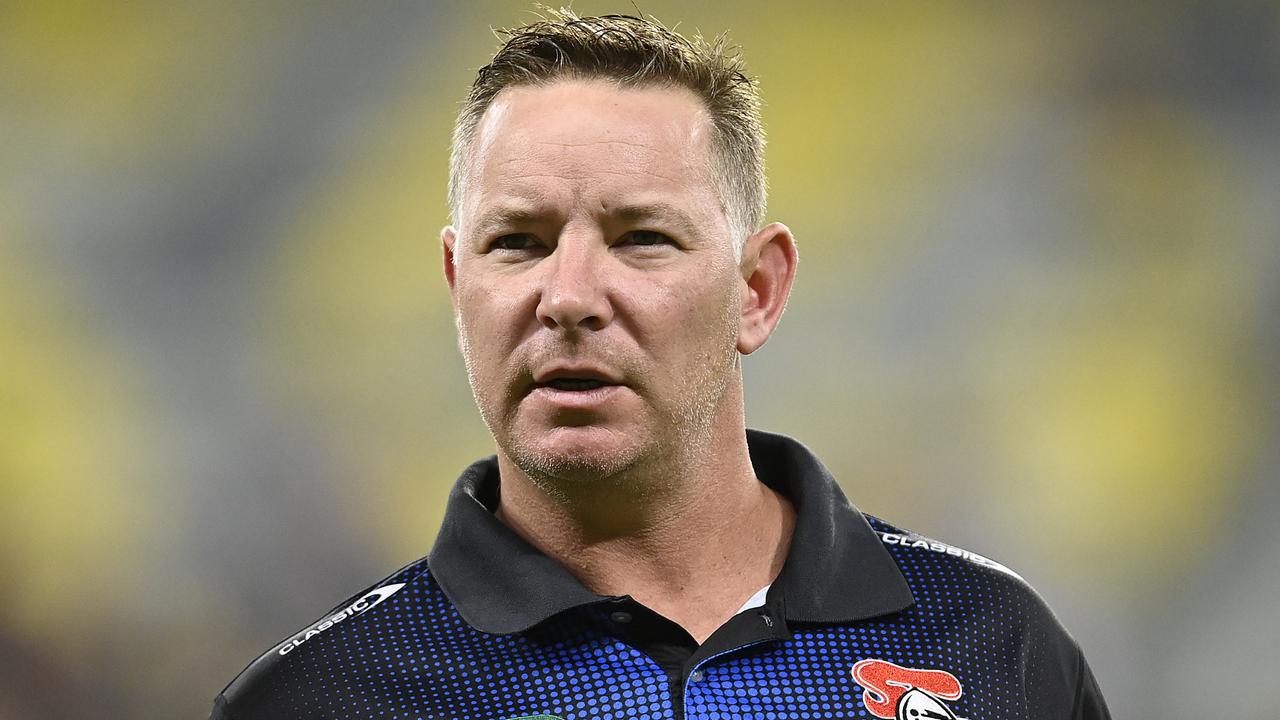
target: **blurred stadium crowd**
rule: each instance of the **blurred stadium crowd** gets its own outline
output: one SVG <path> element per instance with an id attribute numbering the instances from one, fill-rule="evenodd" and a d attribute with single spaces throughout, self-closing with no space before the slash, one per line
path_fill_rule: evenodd
<path id="1" fill-rule="evenodd" d="M 801 243 L 798 286 L 778 335 L 746 364 L 750 424 L 797 436 L 824 458 L 861 509 L 1000 560 L 1035 584 L 1082 643 L 1117 718 L 1276 717 L 1280 667 L 1280 442 L 1280 4 L 1272 2 L 968 3 L 964 2 L 686 3 L 659 0 L 638 6 L 684 31 L 729 32 L 762 84 L 770 140 L 771 218 L 789 223 Z M 448 134 L 458 102 L 495 43 L 488 29 L 531 19 L 527 2 L 17 2 L 0 2 L 0 719 L 204 717 L 213 696 L 253 656 L 349 594 L 429 550 L 449 485 L 467 462 L 492 451 L 466 385 L 439 265 Z M 632 3 L 576 2 L 578 12 L 635 12 Z"/>

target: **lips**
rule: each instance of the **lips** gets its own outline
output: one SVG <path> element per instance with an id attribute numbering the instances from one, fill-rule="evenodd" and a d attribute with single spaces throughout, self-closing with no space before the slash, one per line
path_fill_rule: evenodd
<path id="1" fill-rule="evenodd" d="M 593 390 L 603 387 L 622 384 L 620 376 L 597 367 L 586 366 L 557 365 L 542 369 L 534 374 L 533 388 L 546 387 L 561 391 L 582 392 Z"/>

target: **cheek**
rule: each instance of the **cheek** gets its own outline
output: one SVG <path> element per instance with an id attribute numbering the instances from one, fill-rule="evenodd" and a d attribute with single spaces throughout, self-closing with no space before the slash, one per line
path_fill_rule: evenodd
<path id="1" fill-rule="evenodd" d="M 672 352 L 683 355 L 696 354 L 700 356 L 718 355 L 723 346 L 735 345 L 738 319 L 738 299 L 736 290 L 721 281 L 713 284 L 689 285 L 673 295 L 673 301 L 667 311 L 670 319 L 662 333 L 670 340 L 666 343 Z"/>
<path id="2" fill-rule="evenodd" d="M 459 290 L 456 317 L 459 335 L 469 356 L 468 360 L 477 370 L 494 365 L 510 351 L 511 341 L 517 330 L 511 326 L 512 310 L 508 305 L 504 305 L 502 296 L 483 288 L 471 288 L 463 287 Z"/>

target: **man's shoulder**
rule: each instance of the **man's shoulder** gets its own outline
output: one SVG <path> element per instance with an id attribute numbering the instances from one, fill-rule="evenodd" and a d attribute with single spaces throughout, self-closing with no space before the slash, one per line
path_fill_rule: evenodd
<path id="1" fill-rule="evenodd" d="M 902 621 L 929 627 L 931 632 L 953 633 L 953 642 L 969 656 L 977 656 L 998 647 L 1019 670 L 1030 707 L 1048 709 L 1075 706 L 1078 711 L 1088 713 L 1072 717 L 1108 717 L 1100 693 L 1079 646 L 1044 599 L 1020 574 L 990 557 L 907 530 L 865 513 L 862 514 L 895 562 L 909 585 L 915 604 L 902 615 Z"/>
<path id="2" fill-rule="evenodd" d="M 1010 620 L 1017 619 L 1068 638 L 1051 608 L 1033 586 L 1013 569 L 991 557 L 893 524 L 873 515 L 862 514 L 905 578 L 918 605 L 947 608 L 961 598 L 981 597 L 984 603 L 1006 611 Z"/>
<path id="3" fill-rule="evenodd" d="M 374 646 L 379 638 L 405 622 L 405 615 L 420 613 L 424 601 L 429 604 L 441 594 L 427 567 L 426 558 L 421 558 L 348 597 L 311 622 L 279 641 L 242 670 L 216 698 L 211 720 L 245 720 L 256 717 L 269 717 L 285 708 L 276 708 L 275 703 L 295 693 L 291 686 L 314 671 L 340 659 L 349 650 L 355 636 Z"/>
<path id="4" fill-rule="evenodd" d="M 976 578 L 1008 578 L 1015 584 L 1026 585 L 1026 581 L 1014 570 L 989 557 L 890 523 L 876 516 L 863 512 L 863 516 L 886 548 L 904 571 L 936 567 L 941 568 L 954 568 Z"/>

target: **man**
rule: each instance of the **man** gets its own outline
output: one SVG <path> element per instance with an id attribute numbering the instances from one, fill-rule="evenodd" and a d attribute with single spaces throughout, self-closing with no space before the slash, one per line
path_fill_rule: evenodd
<path id="1" fill-rule="evenodd" d="M 717 46 L 688 41 L 652 22 L 630 17 L 579 18 L 566 11 L 516 31 L 479 75 L 456 124 L 449 195 L 454 225 L 442 231 L 444 265 L 471 387 L 499 452 L 465 470 L 450 499 L 440 536 L 429 557 L 356 594 L 252 664 L 216 699 L 215 718 L 730 718 L 1106 718 L 1106 708 L 1080 650 L 1033 591 L 1006 567 L 954 547 L 922 538 L 856 511 L 815 456 L 790 438 L 745 430 L 740 357 L 763 346 L 781 317 L 798 263 L 794 240 L 785 225 L 764 223 L 763 141 L 754 86 Z"/>

